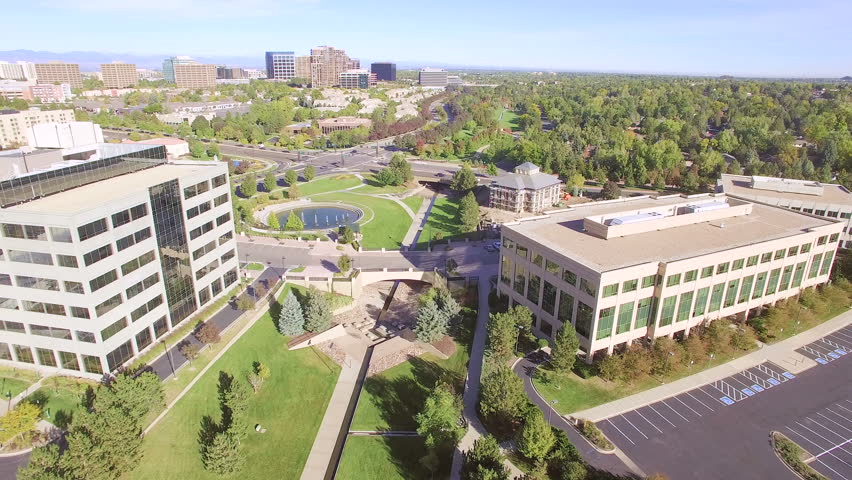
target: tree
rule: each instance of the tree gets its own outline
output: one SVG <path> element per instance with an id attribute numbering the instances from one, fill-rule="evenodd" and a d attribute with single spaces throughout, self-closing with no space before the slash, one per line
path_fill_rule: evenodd
<path id="1" fill-rule="evenodd" d="M 458 264 L 456 260 L 452 258 L 448 258 L 446 262 L 446 269 L 448 273 L 455 273 L 458 267 Z"/>
<path id="2" fill-rule="evenodd" d="M 430 301 L 418 309 L 417 320 L 417 324 L 414 330 L 418 340 L 425 343 L 430 343 L 443 337 L 447 331 L 447 319 L 442 313 L 436 301 Z"/>
<path id="3" fill-rule="evenodd" d="M 0 443 L 5 443 L 21 434 L 35 430 L 36 424 L 39 419 L 41 414 L 41 410 L 40 406 L 27 402 L 22 402 L 13 409 L 0 418 Z"/>
<path id="4" fill-rule="evenodd" d="M 297 213 L 295 211 L 291 211 L 288 215 L 286 223 L 284 229 L 290 231 L 301 231 L 305 229 L 304 223 Z"/>
<path id="5" fill-rule="evenodd" d="M 474 188 L 477 184 L 477 180 L 474 173 L 468 164 L 466 162 L 462 167 L 462 168 L 454 173 L 450 185 L 452 189 L 458 192 L 466 192 Z"/>
<path id="6" fill-rule="evenodd" d="M 498 170 L 496 166 L 493 162 L 489 162 L 487 165 L 487 172 L 490 176 L 494 176 L 498 175 Z"/>
<path id="7" fill-rule="evenodd" d="M 301 305 L 292 291 L 289 291 L 282 304 L 278 322 L 279 331 L 283 335 L 293 336 L 298 335 L 304 332 L 305 320 Z"/>
<path id="8" fill-rule="evenodd" d="M 507 480 L 511 479 L 509 470 L 504 464 L 504 457 L 497 441 L 492 435 L 485 435 L 474 442 L 473 447 L 463 454 L 463 463 L 461 475 L 462 479 L 467 480 Z"/>
<path id="9" fill-rule="evenodd" d="M 277 178 L 274 173 L 270 172 L 265 175 L 264 186 L 267 192 L 271 192 L 273 190 L 277 187 Z"/>
<path id="10" fill-rule="evenodd" d="M 285 173 L 285 181 L 287 185 L 291 187 L 295 185 L 298 180 L 298 174 L 295 170 L 291 169 Z"/>
<path id="11" fill-rule="evenodd" d="M 601 192 L 601 196 L 603 200 L 610 200 L 617 199 L 621 197 L 621 189 L 616 183 L 612 181 L 607 181 L 604 185 Z"/>
<path id="12" fill-rule="evenodd" d="M 674 340 L 668 337 L 660 337 L 655 339 L 652 349 L 652 355 L 654 362 L 653 371 L 659 375 L 666 375 L 679 369 L 683 364 L 683 351 L 681 345 Z"/>
<path id="13" fill-rule="evenodd" d="M 345 254 L 340 256 L 338 260 L 337 265 L 340 271 L 340 272 L 344 273 L 348 272 L 351 268 L 352 262 L 352 258 Z"/>
<path id="14" fill-rule="evenodd" d="M 305 179 L 305 181 L 309 182 L 313 180 L 316 174 L 316 170 L 314 166 L 312 165 L 307 165 L 303 171 L 303 175 Z"/>
<path id="15" fill-rule="evenodd" d="M 188 341 L 182 342 L 179 348 L 179 352 L 191 363 L 195 358 L 197 358 L 200 352 L 200 348 L 198 345 Z"/>
<path id="16" fill-rule="evenodd" d="M 398 171 L 389 167 L 386 167 L 381 170 L 377 172 L 374 178 L 379 184 L 386 186 L 397 186 L 403 184 L 403 179 L 400 175 Z"/>
<path id="17" fill-rule="evenodd" d="M 513 372 L 509 366 L 501 362 L 493 366 L 490 372 L 483 378 L 480 393 L 479 407 L 482 414 L 493 419 L 506 430 L 511 430 L 511 425 L 523 414 L 527 401 L 522 380 Z"/>
<path id="18" fill-rule="evenodd" d="M 355 239 L 355 235 L 353 229 L 349 226 L 345 226 L 341 228 L 339 239 L 340 242 L 346 244 L 351 244 Z"/>
<path id="19" fill-rule="evenodd" d="M 557 373 L 567 374 L 573 369 L 576 359 L 576 355 L 579 348 L 579 341 L 574 328 L 570 322 L 565 322 L 562 328 L 558 331 L 554 341 L 554 345 L 551 351 L 551 357 L 550 364 Z"/>
<path id="20" fill-rule="evenodd" d="M 253 367 L 254 371 L 261 379 L 265 381 L 271 376 L 271 372 L 270 368 L 261 362 L 254 362 Z"/>
<path id="21" fill-rule="evenodd" d="M 249 198 L 253 196 L 257 193 L 257 178 L 253 175 L 248 175 L 243 181 L 240 186 L 241 193 L 245 198 Z"/>
<path id="22" fill-rule="evenodd" d="M 203 143 L 193 140 L 189 142 L 190 152 L 191 156 L 195 158 L 206 158 L 206 150 Z"/>
<path id="23" fill-rule="evenodd" d="M 532 314 L 526 307 L 520 306 L 516 306 L 506 312 L 501 312 L 490 314 L 488 326 L 488 348 L 491 355 L 496 358 L 501 359 L 506 359 L 512 356 L 517 343 L 520 332 L 525 331 L 529 334 L 532 322 Z"/>
<path id="24" fill-rule="evenodd" d="M 288 190 L 288 198 L 292 200 L 298 199 L 300 196 L 300 191 L 298 185 L 293 184 Z"/>
<path id="25" fill-rule="evenodd" d="M 706 359 L 707 355 L 706 347 L 696 329 L 684 340 L 683 344 L 684 348 L 684 352 L 689 360 L 690 364 L 700 362 Z"/>
<path id="26" fill-rule="evenodd" d="M 459 202 L 458 215 L 458 220 L 461 225 L 464 232 L 471 232 L 476 230 L 479 224 L 480 218 L 479 205 L 475 197 L 472 192 L 468 192 Z"/>
<path id="27" fill-rule="evenodd" d="M 312 332 L 320 332 L 329 328 L 331 320 L 331 313 L 329 304 L 324 293 L 319 291 L 317 288 L 312 286 L 308 291 L 307 295 L 305 311 L 305 330 Z"/>
<path id="28" fill-rule="evenodd" d="M 195 337 L 201 342 L 205 344 L 217 344 L 221 339 L 220 331 L 217 326 L 210 322 L 204 322 L 197 330 L 195 333 Z"/>
<path id="29" fill-rule="evenodd" d="M 230 431 L 224 431 L 215 434 L 212 444 L 203 450 L 203 454 L 202 458 L 205 469 L 222 476 L 229 476 L 241 471 L 244 465 L 245 460 L 242 454 L 241 447 L 241 442 L 237 435 Z"/>
<path id="30" fill-rule="evenodd" d="M 199 115 L 191 122 L 191 126 L 194 133 L 200 137 L 204 137 L 211 129 L 210 123 L 203 115 Z"/>
<path id="31" fill-rule="evenodd" d="M 17 475 L 17 480 L 62 480 L 68 478 L 64 473 L 60 463 L 59 447 L 55 444 L 49 444 L 43 447 L 35 448 L 32 453 L 26 466 L 18 470 Z"/>
<path id="32" fill-rule="evenodd" d="M 442 383 L 436 386 L 426 400 L 422 411 L 416 415 L 415 419 L 418 425 L 417 432 L 425 438 L 426 447 L 441 449 L 441 450 L 455 448 L 466 431 L 459 423 L 462 412 L 462 405 L 461 398 L 453 392 L 450 386 Z"/>
<path id="33" fill-rule="evenodd" d="M 387 167 L 391 169 L 397 174 L 401 181 L 400 183 L 411 182 L 414 178 L 412 168 L 409 162 L 405 159 L 405 155 L 401 153 L 395 153 L 392 157 Z"/>
<path id="34" fill-rule="evenodd" d="M 518 440 L 518 449 L 523 455 L 529 459 L 539 461 L 544 460 L 555 444 L 556 439 L 550 426 L 545 419 L 541 411 L 537 408 L 533 408 L 526 414 L 524 425 L 520 433 Z"/>
<path id="35" fill-rule="evenodd" d="M 253 310 L 256 305 L 255 299 L 251 296 L 247 294 L 242 294 L 237 300 L 236 305 L 238 309 L 244 311 Z"/>
<path id="36" fill-rule="evenodd" d="M 270 230 L 281 230 L 280 222 L 276 213 L 277 212 L 270 212 L 267 218 L 267 225 Z"/>
<path id="37" fill-rule="evenodd" d="M 216 143 L 209 143 L 207 149 L 207 155 L 212 158 L 212 157 L 216 156 L 217 157 L 221 155 L 220 148 L 218 144 Z"/>

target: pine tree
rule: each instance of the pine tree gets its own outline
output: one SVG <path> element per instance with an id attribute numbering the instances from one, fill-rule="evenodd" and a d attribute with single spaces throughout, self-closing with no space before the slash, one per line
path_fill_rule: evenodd
<path id="1" fill-rule="evenodd" d="M 579 341 L 574 328 L 570 322 L 566 322 L 557 334 L 554 340 L 554 345 L 551 351 L 551 358 L 550 363 L 553 369 L 560 373 L 567 373 L 571 371 L 575 363 L 577 351 L 579 347 Z"/>
<path id="2" fill-rule="evenodd" d="M 475 231 L 479 223 L 480 219 L 479 205 L 475 197 L 472 192 L 468 192 L 461 200 L 459 203 L 458 212 L 458 220 L 461 225 L 464 232 L 470 232 Z"/>
<path id="3" fill-rule="evenodd" d="M 504 458 L 497 440 L 492 435 L 485 435 L 474 442 L 473 448 L 463 453 L 464 458 L 461 475 L 462 479 L 467 480 L 510 480 L 510 473 L 507 467 L 503 464 Z"/>
<path id="4" fill-rule="evenodd" d="M 305 320 L 301 305 L 291 290 L 285 298 L 282 305 L 278 324 L 279 330 L 282 335 L 287 335 L 291 336 L 298 335 L 304 332 L 304 328 Z"/>
<path id="5" fill-rule="evenodd" d="M 527 398 L 523 385 L 523 381 L 505 364 L 501 362 L 494 366 L 492 370 L 483 378 L 480 393 L 480 411 L 484 415 L 492 418 L 505 429 L 511 429 L 512 423 L 522 415 L 527 402 Z"/>
<path id="6" fill-rule="evenodd" d="M 320 332 L 329 328 L 331 320 L 331 314 L 330 307 L 324 293 L 312 286 L 307 293 L 307 304 L 305 310 L 305 330 L 312 332 Z"/>
<path id="7" fill-rule="evenodd" d="M 254 196 L 257 192 L 257 178 L 253 175 L 249 175 L 242 182 L 240 187 L 240 191 L 243 197 L 248 198 Z"/>
<path id="8" fill-rule="evenodd" d="M 305 229 L 304 223 L 295 210 L 289 213 L 287 219 L 285 226 L 285 230 L 290 231 L 301 231 Z"/>
<path id="9" fill-rule="evenodd" d="M 474 188 L 477 184 L 477 180 L 474 173 L 466 162 L 462 168 L 454 173 L 451 182 L 451 188 L 458 192 L 466 192 Z"/>
<path id="10" fill-rule="evenodd" d="M 17 480 L 62 480 L 67 478 L 62 469 L 60 463 L 59 448 L 56 444 L 49 444 L 43 447 L 38 447 L 33 450 L 28 463 L 25 467 L 18 470 L 17 475 Z"/>
<path id="11" fill-rule="evenodd" d="M 272 230 L 280 230 L 280 223 L 278 218 L 276 212 L 270 212 L 268 216 L 267 223 L 268 227 Z"/>
<path id="12" fill-rule="evenodd" d="M 543 460 L 548 454 L 554 445 L 556 439 L 550 426 L 546 421 L 541 411 L 537 408 L 532 408 L 526 416 L 524 425 L 518 439 L 518 449 L 526 458 L 534 460 Z"/>
<path id="13" fill-rule="evenodd" d="M 417 317 L 417 324 L 415 327 L 415 333 L 419 341 L 426 343 L 430 343 L 443 337 L 447 331 L 447 318 L 441 311 L 436 302 L 432 301 L 426 304 L 419 309 Z"/>
<path id="14" fill-rule="evenodd" d="M 212 443 L 204 448 L 202 458 L 205 469 L 219 475 L 225 476 L 232 475 L 241 471 L 245 461 L 241 450 L 241 442 L 238 436 L 229 431 L 216 433 Z"/>

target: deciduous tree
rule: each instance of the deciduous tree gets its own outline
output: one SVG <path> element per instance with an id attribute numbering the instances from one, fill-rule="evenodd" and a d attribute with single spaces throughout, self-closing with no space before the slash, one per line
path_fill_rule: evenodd
<path id="1" fill-rule="evenodd" d="M 277 187 L 277 178 L 274 173 L 270 172 L 265 175 L 264 186 L 267 192 L 271 192 L 273 190 Z"/>
<path id="2" fill-rule="evenodd" d="M 415 419 L 418 425 L 417 432 L 425 438 L 426 446 L 443 450 L 455 447 L 464 434 L 465 430 L 458 421 L 461 417 L 462 407 L 461 398 L 453 392 L 451 387 L 445 384 L 438 384 L 426 400 L 422 411 L 416 415 Z"/>
<path id="3" fill-rule="evenodd" d="M 505 364 L 501 362 L 492 366 L 490 372 L 483 378 L 480 393 L 479 407 L 481 412 L 484 416 L 492 418 L 505 429 L 511 429 L 511 425 L 523 415 L 527 399 L 523 386 L 523 381 Z"/>
<path id="4" fill-rule="evenodd" d="M 289 213 L 287 219 L 285 226 L 285 230 L 290 231 L 301 231 L 305 229 L 304 223 L 295 210 Z"/>
<path id="5" fill-rule="evenodd" d="M 293 187 L 291 186 L 295 185 L 298 180 L 298 174 L 295 170 L 291 169 L 285 173 L 285 181 L 287 185 Z"/>
<path id="6" fill-rule="evenodd" d="M 486 435 L 474 441 L 473 448 L 463 453 L 464 460 L 461 475 L 464 480 L 507 480 L 511 479 L 509 470 L 504 464 L 504 457 L 497 441 L 492 435 Z"/>
<path id="7" fill-rule="evenodd" d="M 304 170 L 303 173 L 305 180 L 309 182 L 313 180 L 316 174 L 316 170 L 314 166 L 312 165 L 307 165 Z"/>
<path id="8" fill-rule="evenodd" d="M 254 196 L 257 192 L 257 178 L 253 175 L 250 174 L 243 180 L 240 186 L 240 191 L 243 197 L 248 198 Z"/>

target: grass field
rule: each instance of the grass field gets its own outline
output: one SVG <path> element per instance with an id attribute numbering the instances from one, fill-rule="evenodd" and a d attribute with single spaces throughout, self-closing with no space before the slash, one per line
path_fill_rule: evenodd
<path id="1" fill-rule="evenodd" d="M 336 477 L 339 480 L 426 480 L 432 478 L 429 473 L 419 461 L 426 451 L 423 437 L 353 437 L 349 436 L 340 463 Z"/>
<path id="2" fill-rule="evenodd" d="M 244 442 L 245 469 L 240 473 L 239 478 L 266 478 L 279 477 L 298 478 L 306 460 L 340 371 L 339 367 L 320 353 L 309 348 L 289 352 L 286 347 L 287 338 L 278 333 L 268 311 L 251 329 L 232 346 L 146 437 L 144 445 L 145 460 L 127 478 L 150 480 L 179 478 L 185 480 L 217 479 L 217 476 L 204 470 L 199 454 L 198 436 L 202 419 L 207 415 L 217 422 L 220 417 L 217 390 L 219 371 L 226 371 L 238 377 L 244 377 L 254 361 L 262 361 L 271 369 L 271 376 L 251 400 L 248 415 L 250 425 L 260 424 L 269 431 L 262 435 L 250 432 Z M 287 293 L 286 287 L 279 298 Z"/>
<path id="3" fill-rule="evenodd" d="M 502 109 L 504 110 L 496 112 L 495 118 L 498 119 L 500 129 L 501 128 L 508 128 L 514 131 L 520 130 L 517 120 L 518 116 L 515 112 L 507 109 Z M 502 118 L 500 117 L 502 112 Z"/>
<path id="4" fill-rule="evenodd" d="M 333 202 L 338 201 L 364 209 L 365 217 L 360 221 L 362 233 L 364 237 L 362 244 L 365 249 L 378 249 L 382 248 L 393 249 L 399 249 L 412 220 L 402 207 L 392 200 L 350 193 L 338 192 L 312 196 L 313 201 Z"/>
<path id="5" fill-rule="evenodd" d="M 76 412 L 81 409 L 81 401 L 88 387 L 97 388 L 97 382 L 69 377 L 52 377 L 47 379 L 41 388 L 29 395 L 28 400 L 42 406 L 42 418 L 63 429 L 67 427 Z"/>
<path id="6" fill-rule="evenodd" d="M 23 391 L 34 382 L 26 380 L 20 378 L 0 377 L 0 401 L 9 397 L 15 397 Z"/>
<path id="7" fill-rule="evenodd" d="M 338 175 L 319 177 L 310 182 L 298 184 L 299 193 L 303 197 L 333 191 L 345 189 L 361 184 L 361 180 L 353 175 L 346 174 Z"/>
<path id="8" fill-rule="evenodd" d="M 265 266 L 263 264 L 255 262 L 254 262 L 247 264 L 244 268 L 248 270 L 259 271 L 265 270 Z"/>
<path id="9" fill-rule="evenodd" d="M 420 208 L 425 198 L 421 196 L 417 195 L 413 195 L 402 200 L 415 214 L 416 214 Z"/>
<path id="10" fill-rule="evenodd" d="M 435 237 L 438 232 L 443 232 L 443 239 L 449 239 L 461 237 L 462 232 L 457 218 L 458 212 L 458 199 L 442 196 L 437 198 L 431 210 L 417 244 L 417 249 L 425 249 L 429 242 L 434 242 Z"/>
<path id="11" fill-rule="evenodd" d="M 375 180 L 373 175 L 364 175 L 366 185 L 356 190 L 358 193 L 367 194 L 390 194 L 401 193 L 409 189 L 405 185 L 393 186 L 386 186 L 379 183 Z"/>

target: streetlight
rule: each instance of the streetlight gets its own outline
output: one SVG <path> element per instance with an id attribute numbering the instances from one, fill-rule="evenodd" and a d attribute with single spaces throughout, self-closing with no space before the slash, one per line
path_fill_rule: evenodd
<path id="1" fill-rule="evenodd" d="M 6 395 L 8 402 L 7 409 L 7 413 L 11 408 L 11 401 L 12 395 L 11 390 L 8 390 L 5 395 Z"/>
<path id="2" fill-rule="evenodd" d="M 282 263 L 281 278 L 282 282 L 284 280 L 285 270 L 285 256 L 281 255 L 283 256 L 281 257 Z"/>
<path id="3" fill-rule="evenodd" d="M 164 347 L 165 352 L 173 374 L 173 379 L 177 381 L 176 373 L 172 359 L 167 344 L 165 340 L 161 341 Z"/>
<path id="4" fill-rule="evenodd" d="M 552 411 L 556 409 L 552 406 L 558 403 L 558 402 L 557 398 L 549 402 L 550 407 L 548 411 L 548 422 L 550 425 L 551 421 Z"/>

